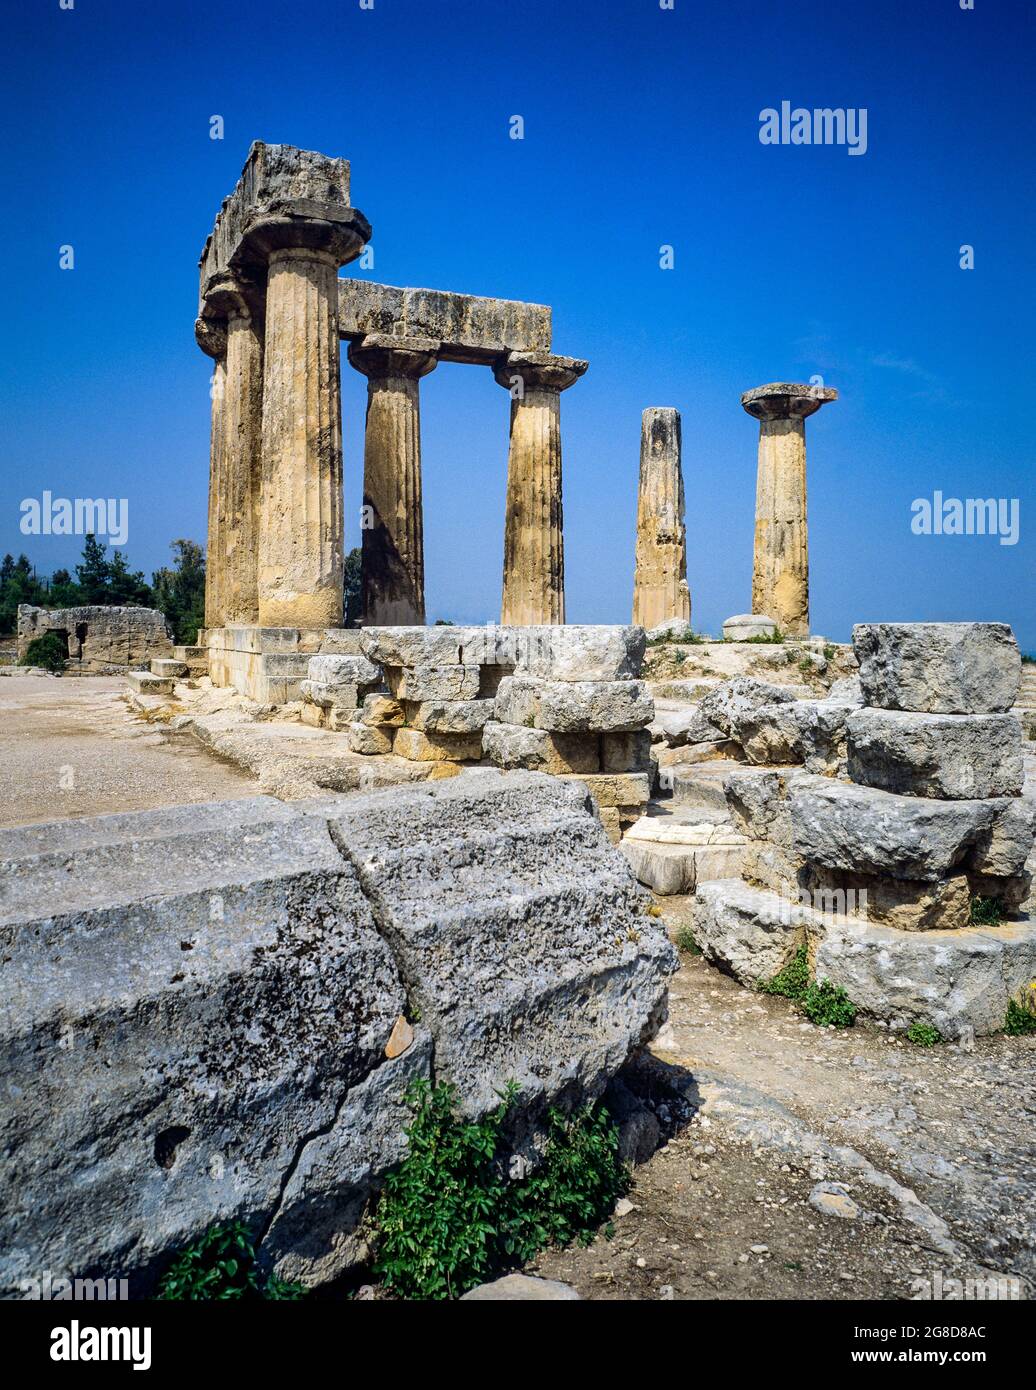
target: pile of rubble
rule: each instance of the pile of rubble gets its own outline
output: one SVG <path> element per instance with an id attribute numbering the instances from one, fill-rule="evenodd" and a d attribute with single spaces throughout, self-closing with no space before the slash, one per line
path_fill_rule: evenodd
<path id="1" fill-rule="evenodd" d="M 1006 624 L 860 624 L 853 630 L 861 690 L 859 706 L 800 713 L 785 701 L 757 708 L 744 719 L 720 721 L 722 731 L 737 730 L 743 748 L 796 751 L 798 766 L 732 768 L 720 784 L 736 828 L 744 838 L 740 878 L 697 885 L 695 931 L 704 952 L 748 984 L 771 978 L 806 942 L 815 974 L 843 987 L 861 1011 L 898 1028 L 929 1020 L 947 1037 L 998 1031 L 1010 997 L 1036 974 L 1036 925 L 1018 911 L 1031 889 L 1025 861 L 1033 849 L 1034 804 L 1024 797 L 1020 724 L 1009 712 L 1018 688 L 1021 657 Z M 996 899 L 1001 925 L 971 925 L 974 898 Z"/>
<path id="2" fill-rule="evenodd" d="M 360 655 L 314 655 L 302 686 L 304 722 L 347 732 L 351 751 L 367 755 L 393 755 L 412 762 L 453 764 L 485 761 L 502 768 L 540 771 L 583 782 L 590 790 L 612 841 L 638 818 L 652 791 L 651 724 L 655 703 L 639 675 L 644 649 L 644 630 L 634 626 L 453 627 L 446 626 L 369 628 L 359 634 Z"/>

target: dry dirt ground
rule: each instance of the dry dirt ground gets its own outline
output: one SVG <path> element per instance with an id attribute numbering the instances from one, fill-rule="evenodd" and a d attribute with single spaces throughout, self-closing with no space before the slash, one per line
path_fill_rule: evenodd
<path id="1" fill-rule="evenodd" d="M 3 797 L 0 803 L 0 825 L 6 826 L 256 794 L 255 780 L 206 753 L 188 736 L 171 734 L 159 724 L 149 724 L 130 712 L 123 699 L 127 683 L 120 677 L 47 677 L 12 676 L 0 678 L 0 765 L 3 769 Z"/>
<path id="2" fill-rule="evenodd" d="M 657 1057 L 680 1069 L 698 1109 L 688 1124 L 636 1173 L 628 1210 L 590 1248 L 545 1254 L 530 1271 L 570 1282 L 588 1299 L 916 1298 L 956 1292 L 951 1280 L 1001 1279 L 996 1296 L 1031 1298 L 1036 1280 L 1036 1037 L 979 1039 L 970 1053 L 950 1045 L 921 1049 L 873 1026 L 822 1030 L 804 1021 L 787 1000 L 751 993 L 692 954 L 681 952 L 681 967 L 671 985 L 670 1020 L 652 1048 Z M 819 1212 L 808 1201 L 820 1181 L 841 1184 L 859 1213 L 849 1218 Z M 688 899 L 660 899 L 673 938 L 688 921 Z M 985 1282 L 972 1290 L 980 1297 L 994 1287 Z"/>

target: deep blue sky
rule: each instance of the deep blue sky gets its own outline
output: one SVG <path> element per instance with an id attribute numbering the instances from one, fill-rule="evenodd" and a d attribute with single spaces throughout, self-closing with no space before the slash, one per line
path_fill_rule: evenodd
<path id="1" fill-rule="evenodd" d="M 570 621 L 627 621 L 631 596 L 640 414 L 650 404 L 681 409 L 693 623 L 706 631 L 749 606 L 757 426 L 739 407 L 739 393 L 764 381 L 822 376 L 842 397 L 808 423 L 813 630 L 845 639 L 854 620 L 1008 619 L 1026 648 L 1036 648 L 1033 596 L 1034 170 L 1031 86 L 1036 8 L 1029 0 L 980 0 L 967 12 L 954 0 L 677 0 L 671 13 L 652 0 L 376 0 L 372 11 L 353 0 L 174 0 L 167 2 L 29 0 L 5 15 L 5 266 L 0 550 L 25 550 L 43 573 L 76 560 L 82 541 L 19 535 L 20 499 L 41 494 L 130 498 L 129 560 L 150 573 L 176 536 L 204 539 L 208 454 L 208 361 L 193 344 L 198 253 L 255 137 L 349 157 L 353 200 L 373 222 L 374 279 L 551 303 L 556 351 L 589 358 L 590 370 L 563 398 L 567 592 Z M 498 617 L 509 400 L 487 369 L 444 365 L 422 383 L 429 616 L 478 621 Z M 855 158 L 843 147 L 763 147 L 758 113 L 785 100 L 807 107 L 867 107 L 869 151 Z M 1021 541 L 912 535 L 910 503 L 939 489 L 948 496 L 1020 498 Z M 346 516 L 357 541 L 365 380 L 343 365 Z M 958 268 L 960 244 L 975 245 L 976 270 Z M 58 269 L 60 245 L 75 246 L 75 270 Z M 660 245 L 675 247 L 675 270 L 659 269 Z M 524 116 L 525 141 L 508 138 L 511 115 Z M 225 139 L 209 139 L 211 115 L 224 116 Z"/>

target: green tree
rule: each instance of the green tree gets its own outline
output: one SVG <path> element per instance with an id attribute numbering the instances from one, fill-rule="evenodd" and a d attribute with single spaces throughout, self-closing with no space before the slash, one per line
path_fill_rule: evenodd
<path id="1" fill-rule="evenodd" d="M 153 573 L 152 580 L 156 604 L 164 614 L 178 643 L 192 645 L 196 642 L 198 631 L 204 624 L 205 582 L 205 558 L 203 548 L 194 541 L 180 538 L 171 543 L 174 560 L 172 568 L 165 567 Z"/>
<path id="2" fill-rule="evenodd" d="M 343 573 L 344 583 L 344 626 L 349 627 L 357 626 L 362 616 L 362 552 L 359 546 L 349 551 L 345 557 Z"/>
<path id="3" fill-rule="evenodd" d="M 17 622 L 17 609 L 19 604 L 32 604 L 42 607 L 46 601 L 46 590 L 35 574 L 28 558 L 23 554 L 16 560 L 8 553 L 0 563 L 0 633 L 11 633 L 15 631 Z"/>
<path id="4" fill-rule="evenodd" d="M 88 605 L 133 606 L 153 606 L 155 598 L 141 571 L 130 571 L 124 551 L 116 550 L 110 562 L 105 555 L 106 546 L 90 533 L 86 535 L 83 553 L 83 562 L 76 567 L 82 603 Z"/>

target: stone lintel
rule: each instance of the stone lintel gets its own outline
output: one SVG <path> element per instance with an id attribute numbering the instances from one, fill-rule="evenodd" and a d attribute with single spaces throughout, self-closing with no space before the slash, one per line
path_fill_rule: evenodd
<path id="1" fill-rule="evenodd" d="M 257 140 L 252 146 L 236 188 L 224 201 L 200 259 L 200 297 L 203 314 L 208 296 L 224 282 L 228 274 L 253 276 L 261 282 L 270 251 L 296 245 L 329 251 L 341 265 L 355 258 L 370 235 L 370 226 L 363 214 L 349 205 L 349 162 L 289 145 L 269 145 Z"/>
<path id="2" fill-rule="evenodd" d="M 816 386 L 800 383 L 781 383 L 767 384 L 743 393 L 740 399 L 743 407 L 750 415 L 760 420 L 799 418 L 805 418 L 814 413 L 825 403 L 838 399 L 838 392 L 833 388 Z"/>
<path id="3" fill-rule="evenodd" d="M 551 348 L 551 310 L 548 306 L 420 288 L 403 288 L 354 279 L 339 279 L 340 336 L 354 341 L 375 334 L 432 339 L 440 343 L 439 359 L 472 364 L 496 365 L 502 355 L 514 351 L 542 351 Z"/>

